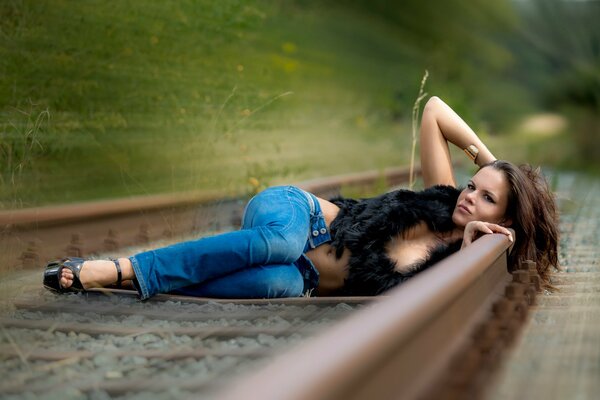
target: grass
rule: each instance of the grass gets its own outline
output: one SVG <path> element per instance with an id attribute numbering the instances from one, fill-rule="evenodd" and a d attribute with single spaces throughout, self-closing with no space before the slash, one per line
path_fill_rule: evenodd
<path id="1" fill-rule="evenodd" d="M 411 149 L 411 111 L 425 69 L 431 71 L 427 92 L 442 95 L 477 129 L 478 112 L 486 102 L 500 102 L 492 87 L 503 87 L 502 98 L 511 98 L 513 88 L 494 75 L 487 85 L 479 82 L 488 72 L 465 79 L 463 71 L 484 71 L 479 65 L 461 68 L 451 64 L 445 52 L 468 64 L 449 42 L 435 52 L 423 55 L 421 39 L 375 15 L 321 1 L 201 0 L 119 2 L 62 0 L 9 0 L 0 5 L 0 208 L 14 208 L 186 190 L 219 189 L 231 194 L 249 193 L 273 183 L 290 182 L 326 175 L 409 164 Z M 487 95 L 465 105 L 470 93 L 482 92 Z"/>
<path id="2" fill-rule="evenodd" d="M 340 10 L 321 12 L 291 4 L 277 5 L 262 1 L 147 2 L 135 5 L 119 2 L 23 1 L 5 4 L 2 26 L 0 105 L 3 148 L 11 145 L 8 128 L 23 133 L 28 122 L 20 116 L 28 106 L 28 119 L 44 116 L 43 126 L 37 126 L 36 137 L 40 145 L 36 152 L 23 153 L 20 160 L 3 155 L 1 206 L 7 208 L 184 190 L 221 188 L 232 192 L 251 191 L 256 185 L 359 170 L 406 164 L 407 129 L 392 119 L 395 89 L 418 83 L 419 74 L 393 86 L 389 84 L 403 51 L 384 28 L 355 14 Z"/>
<path id="3" fill-rule="evenodd" d="M 494 152 L 498 158 L 502 158 L 519 163 L 526 162 L 536 166 L 548 167 L 553 170 L 578 171 L 591 176 L 600 176 L 598 165 L 581 156 L 580 144 L 576 140 L 578 134 L 573 133 L 577 126 L 563 115 L 557 114 L 544 114 L 545 117 L 557 118 L 565 123 L 554 127 L 532 129 L 524 123 L 517 124 L 509 131 L 496 135 L 485 135 L 484 140 Z M 526 117 L 526 121 L 539 115 L 535 114 Z"/>

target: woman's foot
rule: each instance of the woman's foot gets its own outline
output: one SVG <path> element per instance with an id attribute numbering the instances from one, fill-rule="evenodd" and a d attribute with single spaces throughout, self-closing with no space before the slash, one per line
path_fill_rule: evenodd
<path id="1" fill-rule="evenodd" d="M 118 272 L 114 261 L 110 260 L 86 260 L 83 264 L 79 273 L 79 279 L 84 289 L 104 287 L 117 283 L 119 279 Z M 121 271 L 121 280 L 131 280 L 134 278 L 134 274 L 131 262 L 128 258 L 118 258 Z M 67 289 L 73 285 L 74 279 L 74 274 L 69 268 L 63 268 L 61 274 L 59 282 L 62 289 Z"/>

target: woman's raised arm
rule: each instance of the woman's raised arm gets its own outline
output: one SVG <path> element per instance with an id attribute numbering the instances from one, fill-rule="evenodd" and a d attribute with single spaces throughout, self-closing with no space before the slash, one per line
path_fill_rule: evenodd
<path id="1" fill-rule="evenodd" d="M 422 174 L 426 188 L 437 184 L 442 184 L 456 186 L 449 149 L 448 142 L 452 143 L 461 149 L 474 145 L 479 152 L 475 161 L 478 166 L 484 165 L 496 159 L 471 128 L 466 124 L 463 119 L 438 97 L 434 96 L 427 101 L 424 109 L 421 123 L 420 138 L 420 154 Z"/>

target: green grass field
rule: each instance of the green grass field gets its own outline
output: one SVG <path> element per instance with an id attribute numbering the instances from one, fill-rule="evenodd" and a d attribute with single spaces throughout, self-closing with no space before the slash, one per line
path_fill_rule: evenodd
<path id="1" fill-rule="evenodd" d="M 432 66 L 419 52 L 419 43 L 384 21 L 349 8 L 316 1 L 273 2 L 260 0 L 184 1 L 169 2 L 139 1 L 14 0 L 0 4 L 0 209 L 187 190 L 221 189 L 228 193 L 247 193 L 265 185 L 334 174 L 408 164 L 410 157 L 410 113 L 424 70 Z M 459 110 L 472 117 L 462 106 L 468 87 L 464 80 L 435 73 L 435 65 L 426 90 L 458 100 Z M 484 102 L 474 102 L 473 109 L 478 110 Z"/>
<path id="2" fill-rule="evenodd" d="M 401 45 L 388 37 L 380 25 L 339 9 L 321 12 L 292 5 L 277 5 L 261 1 L 151 2 L 135 3 L 92 1 L 19 1 L 3 24 L 1 103 L 3 142 L 1 205 L 5 208 L 182 190 L 219 188 L 238 193 L 255 189 L 251 186 L 351 171 L 406 164 L 409 131 L 390 117 L 396 107 L 393 92 L 417 87 L 422 70 L 415 65 L 414 73 L 404 78 L 395 77 L 394 60 L 385 60 L 391 54 L 402 52 Z"/>

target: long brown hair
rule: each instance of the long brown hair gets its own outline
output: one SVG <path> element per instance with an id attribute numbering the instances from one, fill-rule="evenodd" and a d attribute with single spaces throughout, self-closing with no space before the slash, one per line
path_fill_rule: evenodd
<path id="1" fill-rule="evenodd" d="M 552 288 L 550 281 L 551 267 L 558 270 L 558 247 L 559 239 L 558 216 L 555 200 L 547 181 L 541 172 L 540 168 L 533 168 L 527 164 L 517 166 L 509 162 L 501 160 L 497 160 L 481 167 L 491 167 L 504 173 L 509 185 L 508 204 L 505 217 L 513 221 L 510 227 L 515 230 L 516 241 L 513 249 L 509 257 L 509 262 L 511 267 L 521 261 L 528 260 L 534 261 L 545 288 Z"/>

